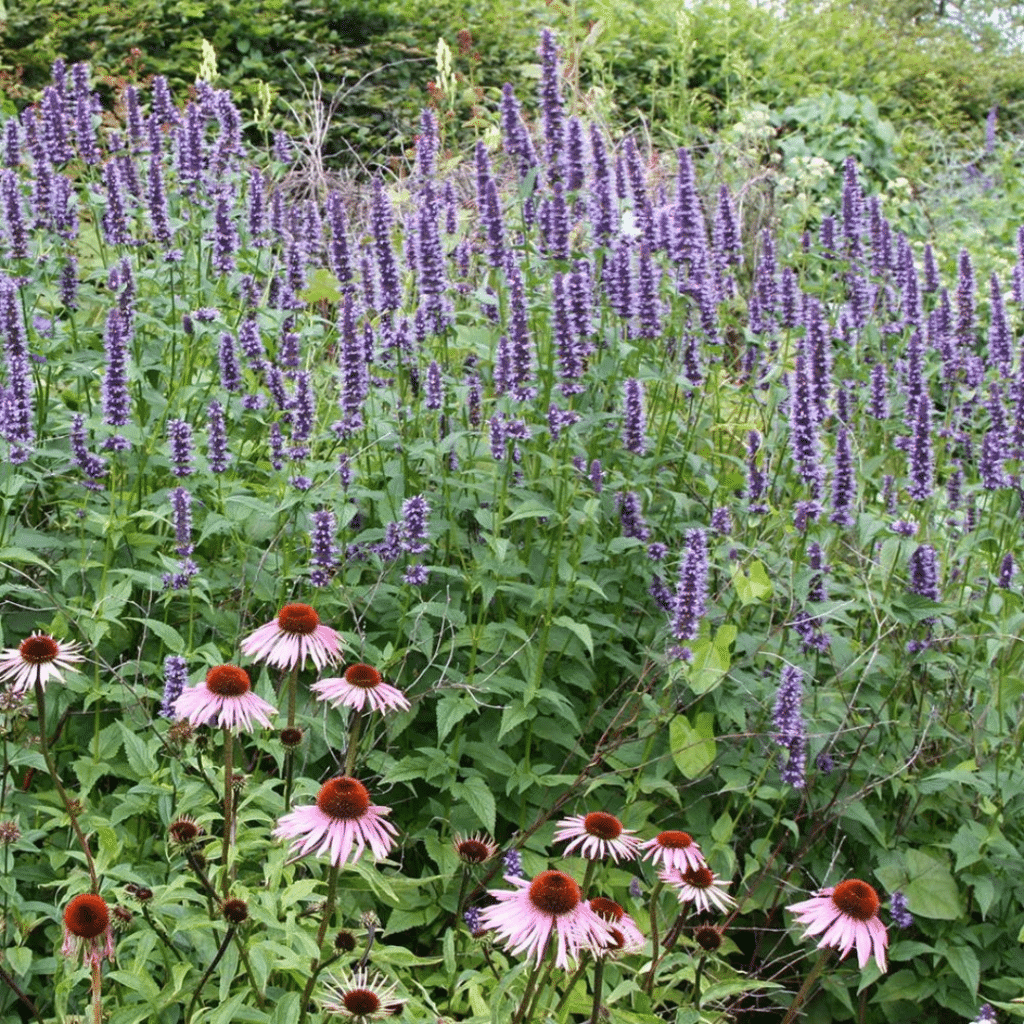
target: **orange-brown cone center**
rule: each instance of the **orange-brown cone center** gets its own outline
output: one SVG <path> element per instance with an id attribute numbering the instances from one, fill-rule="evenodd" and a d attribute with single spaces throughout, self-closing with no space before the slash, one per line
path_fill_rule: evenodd
<path id="1" fill-rule="evenodd" d="M 91 894 L 84 894 L 74 897 L 64 911 L 64 922 L 69 931 L 75 935 L 87 939 L 92 939 L 103 933 L 109 925 L 109 915 L 107 905 L 101 897 Z"/>
<path id="2" fill-rule="evenodd" d="M 603 840 L 614 840 L 622 834 L 622 826 L 618 819 L 610 814 L 602 812 L 593 812 L 586 815 L 584 822 L 584 829 L 589 834 Z"/>
<path id="3" fill-rule="evenodd" d="M 660 833 L 657 838 L 658 844 L 663 847 L 673 849 L 685 849 L 693 844 L 692 838 L 689 834 L 682 831 L 673 831 L 671 830 Z"/>
<path id="4" fill-rule="evenodd" d="M 600 916 L 610 921 L 619 921 L 624 915 L 624 909 L 616 902 L 610 899 L 603 897 L 597 897 L 589 901 L 590 909 Z"/>
<path id="5" fill-rule="evenodd" d="M 367 788 L 355 779 L 347 776 L 342 776 L 327 781 L 320 789 L 316 802 L 321 811 L 333 818 L 341 820 L 357 820 L 365 814 L 370 806 L 370 798 Z"/>
<path id="6" fill-rule="evenodd" d="M 548 870 L 538 875 L 531 884 L 528 891 L 530 900 L 536 908 L 550 915 L 557 916 L 570 912 L 578 906 L 582 899 L 580 888 L 572 878 L 560 871 Z"/>
<path id="7" fill-rule="evenodd" d="M 694 870 L 688 870 L 682 873 L 682 877 L 685 883 L 695 888 L 702 889 L 708 888 L 712 885 L 714 878 L 713 874 L 708 868 L 705 867 Z"/>
<path id="8" fill-rule="evenodd" d="M 347 1011 L 355 1017 L 368 1016 L 378 1011 L 381 1006 L 380 1000 L 376 994 L 366 989 L 355 989 L 346 992 L 343 998 L 343 1003 Z"/>
<path id="9" fill-rule="evenodd" d="M 248 673 L 240 667 L 227 665 L 213 667 L 208 671 L 206 679 L 207 689 L 213 694 L 224 697 L 240 697 L 250 691 L 251 685 Z"/>
<path id="10" fill-rule="evenodd" d="M 53 638 L 45 635 L 35 635 L 24 639 L 19 646 L 19 653 L 23 661 L 33 664 L 44 664 L 53 661 L 59 653 L 59 646 Z"/>
<path id="11" fill-rule="evenodd" d="M 880 902 L 875 889 L 865 882 L 855 879 L 851 879 L 840 883 L 836 886 L 831 898 L 836 907 L 844 914 L 859 921 L 866 921 L 875 916 L 879 910 Z"/>
<path id="12" fill-rule="evenodd" d="M 372 666 L 360 663 L 347 667 L 344 673 L 344 679 L 351 685 L 364 689 L 373 689 L 380 685 L 382 681 L 381 673 Z"/>
<path id="13" fill-rule="evenodd" d="M 312 634 L 320 623 L 319 616 L 313 608 L 305 604 L 297 603 L 283 606 L 278 615 L 278 623 L 283 632 L 302 635 Z"/>

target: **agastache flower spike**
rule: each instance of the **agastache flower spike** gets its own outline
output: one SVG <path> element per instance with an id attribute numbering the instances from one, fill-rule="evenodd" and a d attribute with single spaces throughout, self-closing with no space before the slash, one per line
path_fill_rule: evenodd
<path id="1" fill-rule="evenodd" d="M 563 179 L 563 152 L 565 145 L 565 118 L 559 80 L 558 53 L 554 32 L 545 27 L 541 33 L 541 43 L 538 51 L 541 58 L 540 103 L 544 130 L 546 160 L 550 176 L 555 179 Z"/>
<path id="2" fill-rule="evenodd" d="M 159 713 L 161 717 L 171 719 L 175 717 L 174 705 L 188 683 L 188 674 L 187 663 L 184 657 L 172 654 L 167 656 L 164 661 L 164 686 L 163 697 Z"/>
<path id="3" fill-rule="evenodd" d="M 624 387 L 624 422 L 622 434 L 622 442 L 626 450 L 638 456 L 643 456 L 646 452 L 646 419 L 643 400 L 643 387 L 640 381 L 635 378 L 627 378 Z"/>
<path id="4" fill-rule="evenodd" d="M 794 666 L 788 665 L 783 667 L 773 713 L 773 724 L 776 731 L 772 739 L 786 751 L 788 756 L 782 767 L 782 780 L 797 789 L 803 788 L 805 781 L 806 757 L 806 735 L 801 707 L 803 672 Z"/>
<path id="5" fill-rule="evenodd" d="M 677 640 L 684 641 L 696 639 L 701 619 L 707 614 L 706 604 L 708 593 L 708 560 L 706 533 L 700 528 L 687 530 L 684 556 L 675 593 L 672 633 Z"/>
<path id="6" fill-rule="evenodd" d="M 179 478 L 192 475 L 193 469 L 193 439 L 191 426 L 187 421 L 180 419 L 171 419 L 167 427 L 171 450 L 171 456 L 173 464 L 172 473 Z"/>

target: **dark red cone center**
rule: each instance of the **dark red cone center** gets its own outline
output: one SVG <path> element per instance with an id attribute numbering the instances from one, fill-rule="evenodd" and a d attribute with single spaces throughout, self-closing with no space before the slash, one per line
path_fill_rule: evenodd
<path id="1" fill-rule="evenodd" d="M 614 840 L 622 834 L 622 826 L 618 819 L 610 814 L 602 812 L 593 812 L 586 815 L 584 822 L 584 828 L 588 834 L 603 840 Z"/>
<path id="2" fill-rule="evenodd" d="M 54 661 L 59 653 L 59 646 L 53 638 L 45 635 L 36 635 L 24 639 L 19 646 L 19 653 L 23 661 L 32 664 L 44 664 Z"/>
<path id="3" fill-rule="evenodd" d="M 246 671 L 237 666 L 224 665 L 214 667 L 207 672 L 206 685 L 208 690 L 215 695 L 225 697 L 238 697 L 248 693 L 251 687 L 250 677 Z"/>
<path id="4" fill-rule="evenodd" d="M 618 922 L 624 915 L 624 910 L 618 903 L 610 899 L 603 897 L 597 897 L 589 901 L 590 909 L 599 916 L 607 920 Z"/>
<path id="5" fill-rule="evenodd" d="M 692 838 L 689 834 L 682 831 L 670 831 L 661 832 L 657 837 L 657 841 L 660 846 L 671 849 L 685 849 L 693 844 Z"/>
<path id="6" fill-rule="evenodd" d="M 359 663 L 347 667 L 344 674 L 344 678 L 350 685 L 367 690 L 375 688 L 381 684 L 382 680 L 380 672 L 370 665 Z"/>
<path id="7" fill-rule="evenodd" d="M 683 881 L 694 888 L 703 889 L 711 887 L 714 877 L 712 872 L 708 868 L 704 867 L 695 870 L 691 869 L 682 873 Z"/>
<path id="8" fill-rule="evenodd" d="M 573 910 L 581 903 L 582 895 L 578 885 L 570 876 L 558 871 L 550 870 L 541 873 L 532 882 L 528 891 L 530 900 L 537 909 L 557 917 Z"/>
<path id="9" fill-rule="evenodd" d="M 313 608 L 305 604 L 296 603 L 283 606 L 278 614 L 278 624 L 284 632 L 301 635 L 308 635 L 313 633 L 320 624 L 319 616 Z"/>
<path id="10" fill-rule="evenodd" d="M 370 798 L 367 788 L 355 779 L 347 776 L 342 776 L 330 780 L 321 787 L 316 802 L 320 810 L 331 817 L 340 820 L 357 820 L 365 814 L 370 806 Z"/>
<path id="11" fill-rule="evenodd" d="M 831 898 L 836 907 L 844 914 L 859 921 L 867 921 L 878 913 L 880 902 L 875 889 L 865 882 L 855 879 L 851 879 L 840 883 L 835 888 Z"/>
<path id="12" fill-rule="evenodd" d="M 69 931 L 75 935 L 87 939 L 92 939 L 103 933 L 109 925 L 109 913 L 106 903 L 101 897 L 91 894 L 83 894 L 73 898 L 64 911 L 64 922 Z"/>
<path id="13" fill-rule="evenodd" d="M 366 989 L 355 989 L 345 993 L 343 1003 L 347 1011 L 356 1017 L 363 1016 L 368 1016 L 379 1011 L 381 1004 L 380 1000 L 376 994 Z"/>
<path id="14" fill-rule="evenodd" d="M 468 863 L 484 863 L 490 858 L 491 852 L 488 845 L 479 840 L 470 838 L 462 841 L 458 844 L 457 851 L 459 858 Z"/>

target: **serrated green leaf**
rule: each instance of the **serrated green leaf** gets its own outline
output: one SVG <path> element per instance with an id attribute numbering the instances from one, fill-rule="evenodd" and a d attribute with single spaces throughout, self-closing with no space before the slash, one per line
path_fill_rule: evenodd
<path id="1" fill-rule="evenodd" d="M 442 742 L 454 726 L 466 716 L 476 710 L 477 706 L 473 701 L 463 694 L 445 694 L 436 704 L 437 742 Z"/>
<path id="2" fill-rule="evenodd" d="M 30 967 L 33 959 L 32 952 L 28 947 L 15 946 L 4 949 L 4 959 L 10 966 L 15 976 L 21 976 L 26 974 Z"/>
<path id="3" fill-rule="evenodd" d="M 495 798 L 486 781 L 481 776 L 473 776 L 457 784 L 454 788 L 454 794 L 457 798 L 465 801 L 489 833 L 493 833 L 495 829 L 496 811 Z"/>
<path id="4" fill-rule="evenodd" d="M 906 853 L 904 859 L 908 881 L 903 889 L 908 907 L 912 914 L 936 920 L 956 920 L 963 914 L 958 886 L 947 865 L 936 857 L 921 850 L 910 849 Z"/>
<path id="5" fill-rule="evenodd" d="M 580 639 L 587 650 L 592 659 L 594 655 L 593 637 L 590 628 L 585 623 L 579 622 L 565 615 L 561 615 L 553 618 L 553 624 L 566 628 Z"/>
<path id="6" fill-rule="evenodd" d="M 980 965 L 977 955 L 969 946 L 957 944 L 947 944 L 941 941 L 937 946 L 937 950 L 944 956 L 953 971 L 964 984 L 972 996 L 976 995 L 980 981 Z"/>

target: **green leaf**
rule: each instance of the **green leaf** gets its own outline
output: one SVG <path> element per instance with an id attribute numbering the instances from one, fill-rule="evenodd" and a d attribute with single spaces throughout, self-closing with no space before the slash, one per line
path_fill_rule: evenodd
<path id="1" fill-rule="evenodd" d="M 31 950 L 26 947 L 17 946 L 15 947 L 9 947 L 4 950 L 4 958 L 10 965 L 13 971 L 16 976 L 21 976 L 26 974 L 30 967 L 33 959 Z"/>
<path id="2" fill-rule="evenodd" d="M 714 718 L 713 713 L 701 712 L 696 714 L 693 726 L 686 716 L 678 715 L 671 720 L 669 727 L 669 735 L 672 757 L 676 766 L 686 779 L 693 780 L 704 774 L 713 763 L 716 755 L 716 747 L 713 724 Z"/>
<path id="3" fill-rule="evenodd" d="M 743 606 L 765 602 L 772 596 L 773 587 L 763 563 L 755 558 L 745 570 L 738 562 L 732 569 L 732 583 Z"/>
<path id="4" fill-rule="evenodd" d="M 467 715 L 476 710 L 476 706 L 472 701 L 462 694 L 446 694 L 436 703 L 437 738 L 438 742 L 442 742 L 454 726 Z"/>
<path id="5" fill-rule="evenodd" d="M 553 625 L 561 626 L 569 630 L 577 636 L 586 648 L 591 658 L 594 656 L 594 649 L 592 633 L 589 627 L 584 623 L 578 622 L 566 615 L 560 615 L 553 619 Z"/>
<path id="6" fill-rule="evenodd" d="M 473 811 L 489 833 L 493 833 L 495 829 L 496 811 L 495 798 L 484 778 L 480 776 L 473 776 L 453 786 L 453 793 L 457 799 L 464 800 Z"/>
<path id="7" fill-rule="evenodd" d="M 906 852 L 904 860 L 908 880 L 903 889 L 909 910 L 915 915 L 936 920 L 957 920 L 963 912 L 958 886 L 945 862 L 921 850 L 910 849 Z"/>
<path id="8" fill-rule="evenodd" d="M 161 620 L 148 618 L 128 617 L 127 621 L 138 622 L 157 635 L 171 652 L 181 654 L 185 647 L 185 641 L 179 632 L 169 625 Z"/>
<path id="9" fill-rule="evenodd" d="M 956 975 L 965 985 L 972 996 L 976 995 L 980 980 L 980 964 L 977 956 L 971 948 L 965 945 L 948 944 L 941 939 L 937 945 L 937 951 L 943 955 Z"/>

